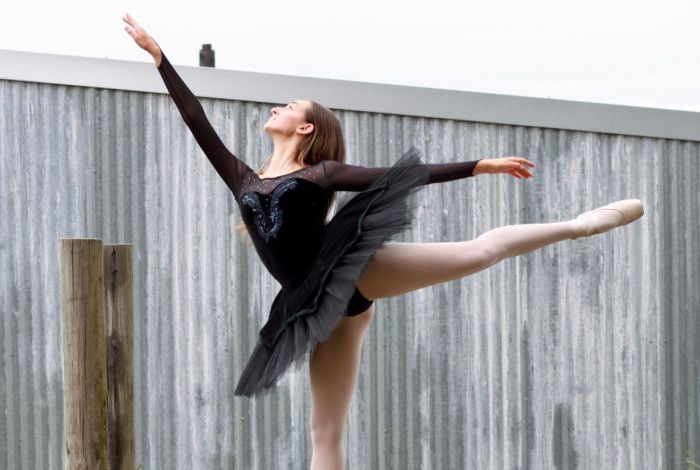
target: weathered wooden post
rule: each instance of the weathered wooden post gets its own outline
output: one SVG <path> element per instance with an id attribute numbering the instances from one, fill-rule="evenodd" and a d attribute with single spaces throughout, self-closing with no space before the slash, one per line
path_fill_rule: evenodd
<path id="1" fill-rule="evenodd" d="M 108 470 L 107 383 L 105 337 L 103 263 L 103 245 L 100 239 L 59 239 L 60 300 L 62 327 L 64 415 L 64 435 L 68 469 Z"/>
<path id="2" fill-rule="evenodd" d="M 60 239 L 59 256 L 64 384 L 64 432 L 67 456 L 67 468 L 72 469 L 132 469 L 134 460 L 133 447 L 133 375 L 132 371 L 133 293 L 132 245 L 104 245 L 100 239 Z"/>
<path id="3" fill-rule="evenodd" d="M 111 470 L 133 470 L 134 455 L 133 438 L 133 354 L 132 350 L 133 326 L 133 288 L 132 245 L 104 245 L 104 277 L 106 337 L 107 345 L 108 420 L 109 436 L 109 460 Z"/>

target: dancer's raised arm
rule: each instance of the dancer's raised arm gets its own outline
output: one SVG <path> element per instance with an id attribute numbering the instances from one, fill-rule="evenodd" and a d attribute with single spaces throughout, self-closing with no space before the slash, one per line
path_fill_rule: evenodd
<path id="1" fill-rule="evenodd" d="M 227 149 L 211 125 L 200 102 L 177 73 L 157 43 L 135 21 L 130 15 L 126 14 L 122 19 L 130 26 L 125 26 L 126 31 L 132 36 L 137 44 L 152 55 L 161 76 L 169 93 L 176 105 L 183 119 L 198 143 L 218 173 L 238 199 L 241 182 L 244 175 L 252 170 L 242 161 Z"/>

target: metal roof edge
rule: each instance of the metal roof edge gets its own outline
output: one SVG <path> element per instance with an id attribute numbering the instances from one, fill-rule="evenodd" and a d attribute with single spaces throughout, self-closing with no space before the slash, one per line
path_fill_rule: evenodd
<path id="1" fill-rule="evenodd" d="M 195 94 L 200 97 L 272 103 L 284 103 L 297 98 L 315 100 L 330 108 L 347 110 L 560 129 L 696 141 L 700 141 L 700 112 L 687 111 L 477 92 L 310 77 L 173 65 Z M 0 49 L 0 79 L 145 92 L 168 93 L 153 63 Z"/>

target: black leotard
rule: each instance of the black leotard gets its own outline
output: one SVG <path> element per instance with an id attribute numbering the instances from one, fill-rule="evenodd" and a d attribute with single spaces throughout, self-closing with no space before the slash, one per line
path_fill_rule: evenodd
<path id="1" fill-rule="evenodd" d="M 258 254 L 267 269 L 282 286 L 272 305 L 270 318 L 260 333 L 260 339 L 243 373 L 235 395 L 257 394 L 271 385 L 293 360 L 300 360 L 304 347 L 301 337 L 320 339 L 331 332 L 328 318 L 309 319 L 295 331 L 289 331 L 285 340 L 277 340 L 298 316 L 293 313 L 300 305 L 299 300 L 310 296 L 316 285 L 309 287 L 310 280 L 319 281 L 319 264 L 315 265 L 314 277 L 309 273 L 315 262 L 323 261 L 322 255 L 336 263 L 339 258 L 338 240 L 348 238 L 342 235 L 342 231 L 358 230 L 353 220 L 342 220 L 336 215 L 332 222 L 324 223 L 332 192 L 337 191 L 371 192 L 370 186 L 388 175 L 390 167 L 370 168 L 326 160 L 290 173 L 271 178 L 261 178 L 247 165 L 227 149 L 209 122 L 201 104 L 175 71 L 164 53 L 158 70 L 183 119 L 214 168 L 230 189 L 241 211 L 241 215 Z M 479 160 L 452 163 L 412 165 L 422 173 L 419 185 L 453 180 L 473 176 L 473 170 Z M 333 296 L 342 291 L 343 300 L 325 303 L 326 311 L 340 308 L 360 310 L 366 308 L 368 302 L 355 287 L 355 294 L 346 287 L 330 289 Z M 385 224 L 389 229 L 380 228 L 374 232 L 391 231 L 397 221 L 378 221 L 384 218 L 396 218 L 397 207 L 386 203 L 386 215 L 380 211 L 375 215 L 375 226 Z M 327 228 L 335 221 L 333 237 L 326 237 Z M 344 217 L 354 218 L 354 208 L 345 213 Z M 373 249 L 370 244 L 362 248 L 366 254 Z M 333 313 L 325 313 L 326 317 L 335 317 Z M 335 243 L 336 248 L 324 250 Z M 344 280 L 335 279 L 336 285 Z"/>
<path id="2" fill-rule="evenodd" d="M 318 250 L 324 234 L 324 219 L 332 191 L 360 191 L 366 188 L 388 169 L 383 167 L 368 168 L 327 160 L 287 174 L 271 178 L 261 178 L 247 165 L 227 149 L 209 122 L 200 103 L 173 68 L 166 56 L 162 53 L 162 60 L 158 70 L 171 96 L 190 130 L 215 169 L 232 192 L 241 210 L 241 214 L 258 254 L 268 270 L 284 288 L 292 288 L 302 281 Z M 425 164 L 431 175 L 428 183 L 443 182 L 472 176 L 474 167 L 479 160 L 462 162 L 435 164 Z"/>

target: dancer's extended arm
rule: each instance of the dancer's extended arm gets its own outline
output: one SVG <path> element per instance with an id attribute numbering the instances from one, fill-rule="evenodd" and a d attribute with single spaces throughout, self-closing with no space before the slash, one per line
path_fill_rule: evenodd
<path id="1" fill-rule="evenodd" d="M 323 164 L 330 189 L 344 191 L 361 191 L 368 187 L 389 169 L 389 167 L 366 167 L 346 164 L 330 160 L 323 160 Z M 429 171 L 429 177 L 427 184 L 450 181 L 474 176 L 477 165 L 481 160 L 474 160 L 461 162 L 420 164 Z"/>
<path id="2" fill-rule="evenodd" d="M 200 146 L 218 173 L 237 198 L 239 194 L 241 181 L 246 172 L 252 171 L 247 165 L 227 149 L 209 122 L 200 102 L 176 72 L 166 56 L 160 51 L 160 63 L 157 63 L 157 68 L 169 92 L 185 122 L 191 131 Z"/>

